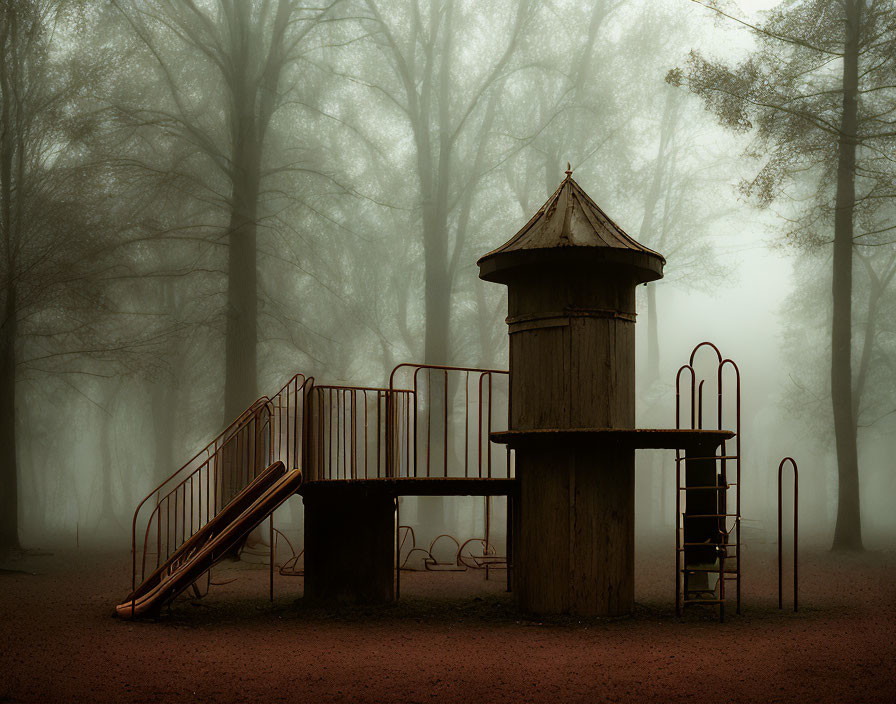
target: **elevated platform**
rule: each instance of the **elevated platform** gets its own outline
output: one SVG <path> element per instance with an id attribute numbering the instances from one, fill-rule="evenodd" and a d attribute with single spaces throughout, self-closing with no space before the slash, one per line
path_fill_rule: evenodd
<path id="1" fill-rule="evenodd" d="M 359 479 L 309 480 L 298 489 L 305 506 L 305 600 L 316 603 L 382 603 L 391 601 L 396 597 L 395 562 L 398 549 L 395 527 L 398 496 L 517 496 L 519 484 L 516 479 L 467 477 L 386 477 Z"/>
<path id="2" fill-rule="evenodd" d="M 733 437 L 735 432 L 726 430 L 682 429 L 628 429 L 606 428 L 575 428 L 563 429 L 510 430 L 490 433 L 490 439 L 494 442 L 508 445 L 513 448 L 525 446 L 534 446 L 559 443 L 586 443 L 597 448 L 640 449 L 683 449 L 687 451 L 702 448 L 715 448 L 724 441 Z"/>
<path id="3" fill-rule="evenodd" d="M 516 494 L 518 490 L 517 479 L 497 478 L 437 477 L 389 477 L 385 478 L 317 480 L 306 481 L 297 492 L 305 497 L 328 493 L 336 494 L 358 492 L 392 497 L 403 496 L 503 496 Z"/>

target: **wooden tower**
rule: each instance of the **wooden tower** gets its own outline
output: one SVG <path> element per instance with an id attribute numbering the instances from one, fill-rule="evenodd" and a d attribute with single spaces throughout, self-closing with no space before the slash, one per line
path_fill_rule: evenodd
<path id="1" fill-rule="evenodd" d="M 634 445 L 608 430 L 635 428 L 635 286 L 661 278 L 665 259 L 625 234 L 574 181 L 569 170 L 565 180 L 528 223 L 506 243 L 478 260 L 481 279 L 507 285 L 510 347 L 510 431 L 515 449 L 519 496 L 516 512 L 514 586 L 520 606 L 530 612 L 617 615 L 632 611 L 634 590 Z"/>

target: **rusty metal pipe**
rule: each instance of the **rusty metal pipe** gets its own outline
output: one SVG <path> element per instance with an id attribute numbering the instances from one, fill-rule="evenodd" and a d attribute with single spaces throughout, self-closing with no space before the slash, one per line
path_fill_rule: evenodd
<path id="1" fill-rule="evenodd" d="M 789 462 L 793 470 L 794 501 L 793 512 L 794 519 L 793 530 L 793 611 L 798 612 L 798 469 L 797 464 L 792 457 L 786 457 L 780 461 L 778 469 L 778 603 L 778 609 L 783 609 L 783 588 L 782 584 L 783 560 L 782 543 L 783 539 L 782 520 L 782 476 L 785 463 Z"/>

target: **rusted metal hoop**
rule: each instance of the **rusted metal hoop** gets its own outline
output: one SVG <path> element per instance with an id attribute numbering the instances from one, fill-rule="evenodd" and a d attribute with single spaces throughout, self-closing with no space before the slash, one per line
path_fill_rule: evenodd
<path id="1" fill-rule="evenodd" d="M 783 609 L 783 581 L 782 576 L 783 564 L 782 493 L 782 478 L 784 466 L 788 462 L 792 465 L 793 475 L 794 499 L 793 514 L 794 521 L 793 528 L 793 611 L 798 612 L 798 469 L 797 464 L 792 457 L 785 457 L 780 463 L 778 469 L 778 608 Z"/>

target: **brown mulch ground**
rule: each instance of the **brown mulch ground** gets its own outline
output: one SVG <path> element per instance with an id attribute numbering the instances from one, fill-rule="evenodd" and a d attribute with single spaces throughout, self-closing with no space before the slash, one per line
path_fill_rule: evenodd
<path id="1" fill-rule="evenodd" d="M 532 619 L 516 612 L 500 578 L 486 583 L 481 572 L 403 574 L 400 604 L 376 609 L 347 609 L 331 613 L 304 608 L 295 601 L 302 591 L 301 578 L 278 577 L 275 603 L 267 602 L 267 569 L 232 562 L 216 570 L 215 581 L 239 577 L 197 602 L 182 598 L 156 622 L 132 623 L 112 618 L 113 604 L 127 593 L 131 561 L 126 554 L 59 553 L 49 556 L 7 557 L 0 564 L 0 702 L 85 701 L 183 702 L 310 701 L 494 702 L 641 701 L 674 702 L 896 702 L 896 552 L 873 552 L 857 557 L 805 550 L 801 563 L 801 612 L 777 611 L 774 554 L 745 551 L 744 614 L 719 625 L 710 610 L 692 609 L 675 619 L 672 601 L 672 559 L 669 554 L 638 555 L 637 608 L 634 617 L 602 620 Z"/>

